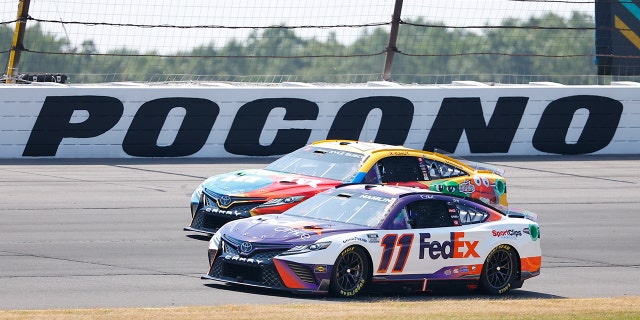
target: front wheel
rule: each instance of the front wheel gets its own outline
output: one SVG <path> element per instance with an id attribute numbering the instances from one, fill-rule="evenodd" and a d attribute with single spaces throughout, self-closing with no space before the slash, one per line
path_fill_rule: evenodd
<path id="1" fill-rule="evenodd" d="M 370 276 L 370 264 L 366 254 L 361 247 L 352 246 L 343 250 L 337 258 L 333 267 L 330 284 L 330 290 L 333 295 L 341 297 L 352 297 L 358 294 L 368 283 Z"/>
<path id="2" fill-rule="evenodd" d="M 516 254 L 513 248 L 507 245 L 501 245 L 491 250 L 483 266 L 480 282 L 483 289 L 487 294 L 498 295 L 503 294 L 510 289 L 514 280 L 516 280 L 517 274 Z"/>

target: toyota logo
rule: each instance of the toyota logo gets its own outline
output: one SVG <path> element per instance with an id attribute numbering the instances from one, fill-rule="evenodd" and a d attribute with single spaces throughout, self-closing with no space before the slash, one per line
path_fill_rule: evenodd
<path id="1" fill-rule="evenodd" d="M 218 199 L 220 207 L 221 206 L 228 206 L 232 201 L 231 197 L 227 195 L 223 195 L 225 196 L 222 196 Z"/>
<path id="2" fill-rule="evenodd" d="M 242 242 L 240 246 L 240 252 L 245 255 L 247 255 L 252 251 L 253 247 L 251 243 L 249 242 Z"/>

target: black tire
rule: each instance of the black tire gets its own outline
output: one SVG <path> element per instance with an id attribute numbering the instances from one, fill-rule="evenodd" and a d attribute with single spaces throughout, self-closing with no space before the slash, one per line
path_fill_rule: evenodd
<path id="1" fill-rule="evenodd" d="M 483 266 L 480 280 L 483 291 L 492 295 L 500 295 L 505 293 L 512 287 L 512 283 L 517 280 L 518 274 L 518 263 L 517 263 L 515 250 L 511 246 L 505 245 L 499 245 L 492 250 L 487 257 Z"/>
<path id="2" fill-rule="evenodd" d="M 340 297 L 354 297 L 367 286 L 370 278 L 371 268 L 368 256 L 362 248 L 355 246 L 351 246 L 342 251 L 336 260 L 332 269 L 330 284 L 330 290 L 331 294 Z"/>

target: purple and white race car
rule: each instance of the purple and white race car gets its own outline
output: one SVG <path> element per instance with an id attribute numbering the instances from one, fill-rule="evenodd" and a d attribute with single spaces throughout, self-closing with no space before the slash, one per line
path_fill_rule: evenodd
<path id="1" fill-rule="evenodd" d="M 539 274 L 541 265 L 541 251 L 537 215 L 528 211 L 499 208 L 473 199 L 416 188 L 362 184 L 341 186 L 324 191 L 279 215 L 264 215 L 228 222 L 211 237 L 208 251 L 210 266 L 208 273 L 202 278 L 231 283 L 292 291 L 330 293 L 342 297 L 354 296 L 370 285 L 379 284 L 400 284 L 402 288 L 412 288 L 419 291 L 458 284 L 469 289 L 480 289 L 490 294 L 502 294 L 511 289 L 521 287 L 524 281 Z"/>

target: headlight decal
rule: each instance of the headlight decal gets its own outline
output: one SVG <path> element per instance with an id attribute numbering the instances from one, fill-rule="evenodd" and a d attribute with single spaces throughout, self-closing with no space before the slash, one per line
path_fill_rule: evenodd
<path id="1" fill-rule="evenodd" d="M 210 240 L 210 245 L 209 247 L 215 246 L 215 248 L 219 249 L 221 245 L 221 240 L 222 236 L 220 232 L 218 231 L 217 233 L 216 231 Z"/>
<path id="2" fill-rule="evenodd" d="M 321 242 L 304 245 L 299 245 L 292 248 L 282 253 L 281 255 L 286 255 L 299 254 L 322 250 L 328 248 L 331 244 L 330 240 L 326 242 Z"/>
<path id="3" fill-rule="evenodd" d="M 304 199 L 304 196 L 290 196 L 292 197 L 276 198 L 272 199 L 260 205 L 262 207 L 274 206 L 290 204 L 293 203 L 298 202 Z"/>

